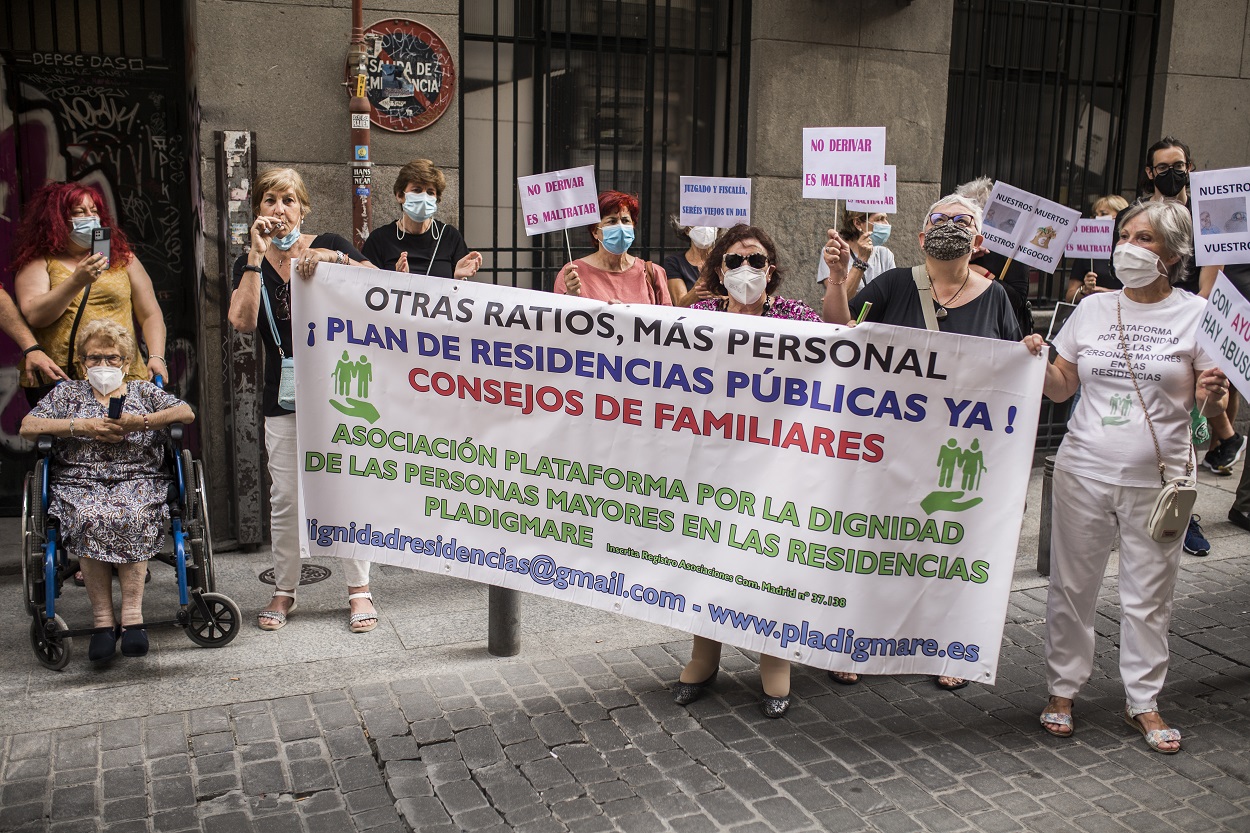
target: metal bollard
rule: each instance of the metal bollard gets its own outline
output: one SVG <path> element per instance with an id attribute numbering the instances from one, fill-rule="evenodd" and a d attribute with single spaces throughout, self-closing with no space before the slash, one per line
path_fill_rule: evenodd
<path id="1" fill-rule="evenodd" d="M 517 655 L 520 651 L 520 591 L 490 585 L 488 591 L 488 651 L 492 656 L 508 657 Z"/>
<path id="2" fill-rule="evenodd" d="M 1040 576 L 1050 576 L 1052 505 L 1052 496 L 1055 455 L 1047 455 L 1044 460 L 1040 510 L 1037 561 L 1037 570 Z"/>

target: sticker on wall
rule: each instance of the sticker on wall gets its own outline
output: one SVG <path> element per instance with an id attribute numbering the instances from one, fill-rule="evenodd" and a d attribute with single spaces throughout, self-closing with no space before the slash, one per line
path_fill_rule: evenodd
<path id="1" fill-rule="evenodd" d="M 409 19 L 386 19 L 374 23 L 365 30 L 367 75 L 366 96 L 370 103 L 372 123 L 384 129 L 399 132 L 412 132 L 427 127 L 443 115 L 454 99 L 456 76 L 451 54 L 443 40 L 428 27 Z"/>

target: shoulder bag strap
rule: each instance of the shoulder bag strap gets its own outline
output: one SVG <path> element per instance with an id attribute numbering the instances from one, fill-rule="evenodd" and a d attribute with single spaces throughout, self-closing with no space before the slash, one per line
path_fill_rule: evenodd
<path id="1" fill-rule="evenodd" d="M 79 305 L 74 318 L 69 335 L 66 372 L 71 378 L 75 378 L 73 370 L 74 366 L 75 342 L 80 323 L 91 291 L 91 283 L 84 288 L 83 294 L 79 300 Z"/>
<path id="2" fill-rule="evenodd" d="M 1133 366 L 1133 360 L 1128 348 L 1122 324 L 1121 305 L 1120 300 L 1122 293 L 1117 296 L 1117 326 L 1120 338 L 1120 343 L 1131 378 L 1151 434 L 1155 450 L 1161 485 L 1167 486 L 1166 470 L 1155 430 L 1141 391 L 1138 382 Z M 1191 441 L 1185 467 L 1185 476 L 1190 478 L 1194 469 L 1194 461 L 1193 446 Z"/>
<path id="3" fill-rule="evenodd" d="M 920 305 L 926 328 L 931 331 L 939 331 L 939 326 L 935 315 L 931 281 L 923 264 L 912 267 L 913 280 L 917 289 Z"/>
<path id="4" fill-rule="evenodd" d="M 271 307 L 270 301 L 265 282 L 263 272 L 260 276 L 260 286 L 261 296 L 273 337 L 281 359 L 285 359 L 286 355 L 283 348 L 282 342 Z"/>

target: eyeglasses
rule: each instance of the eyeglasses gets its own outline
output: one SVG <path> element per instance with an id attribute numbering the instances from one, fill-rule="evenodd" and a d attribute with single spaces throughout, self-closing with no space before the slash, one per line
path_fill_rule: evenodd
<path id="1" fill-rule="evenodd" d="M 769 262 L 767 255 L 757 252 L 746 256 L 739 254 L 731 253 L 723 255 L 723 263 L 725 267 L 731 270 L 741 267 L 744 262 L 748 263 L 754 269 L 761 270 L 765 268 Z"/>
<path id="2" fill-rule="evenodd" d="M 972 228 L 976 224 L 973 215 L 967 214 L 963 214 L 949 215 L 941 213 L 931 213 L 928 218 L 930 226 L 939 226 L 953 222 L 954 224 L 963 228 Z"/>
<path id="3" fill-rule="evenodd" d="M 84 366 L 89 367 L 98 366 L 104 364 L 117 368 L 122 366 L 124 362 L 124 358 L 120 355 L 114 354 L 91 354 L 83 357 L 83 362 Z"/>
<path id="4" fill-rule="evenodd" d="M 1186 162 L 1176 162 L 1169 165 L 1161 163 L 1156 165 L 1150 166 L 1156 175 L 1160 175 L 1165 174 L 1169 169 L 1178 172 L 1187 172 L 1190 168 L 1190 164 Z"/>

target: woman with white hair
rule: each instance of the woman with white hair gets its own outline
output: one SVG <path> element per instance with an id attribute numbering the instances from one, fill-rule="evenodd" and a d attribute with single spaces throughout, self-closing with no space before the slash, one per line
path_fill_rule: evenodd
<path id="1" fill-rule="evenodd" d="M 1143 735 L 1152 751 L 1168 754 L 1179 752 L 1181 735 L 1162 720 L 1157 703 L 1169 665 L 1168 631 L 1182 544 L 1181 534 L 1161 543 L 1149 532 L 1150 519 L 1165 478 L 1192 477 L 1196 468 L 1190 434 L 1190 412 L 1196 401 L 1208 417 L 1222 412 L 1227 401 L 1228 381 L 1196 344 L 1204 300 L 1176 288 L 1192 250 L 1192 229 L 1189 211 L 1177 201 L 1139 203 L 1120 213 L 1119 240 L 1112 257 L 1123 290 L 1090 295 L 1078 306 L 1054 340 L 1057 356 L 1047 367 L 1043 393 L 1057 403 L 1070 398 L 1080 384 L 1082 393 L 1055 460 L 1050 582 L 1047 607 L 1045 654 L 1049 701 L 1040 719 L 1044 730 L 1060 738 L 1073 735 L 1073 700 L 1091 675 L 1094 660 L 1096 607 L 1110 551 L 1119 536 L 1120 670 L 1126 694 L 1125 720 Z M 1039 335 L 1029 335 L 1024 342 L 1039 356 L 1046 347 Z"/>
<path id="2" fill-rule="evenodd" d="M 872 303 L 865 321 L 1005 340 L 1018 341 L 1022 336 L 1010 301 L 1002 285 L 969 268 L 973 250 L 981 245 L 981 209 L 975 202 L 953 193 L 931 205 L 918 240 L 926 260 L 915 274 L 911 268 L 898 268 L 885 271 L 849 300 L 845 291 L 852 261 L 849 247 L 836 230 L 830 229 L 823 257 L 830 270 L 823 307 L 825 321 L 846 325 L 855 319 L 866 302 Z M 933 679 L 939 688 L 954 690 L 968 685 L 965 679 L 939 675 Z M 851 685 L 859 679 L 853 672 L 830 672 L 830 678 L 839 683 Z"/>

